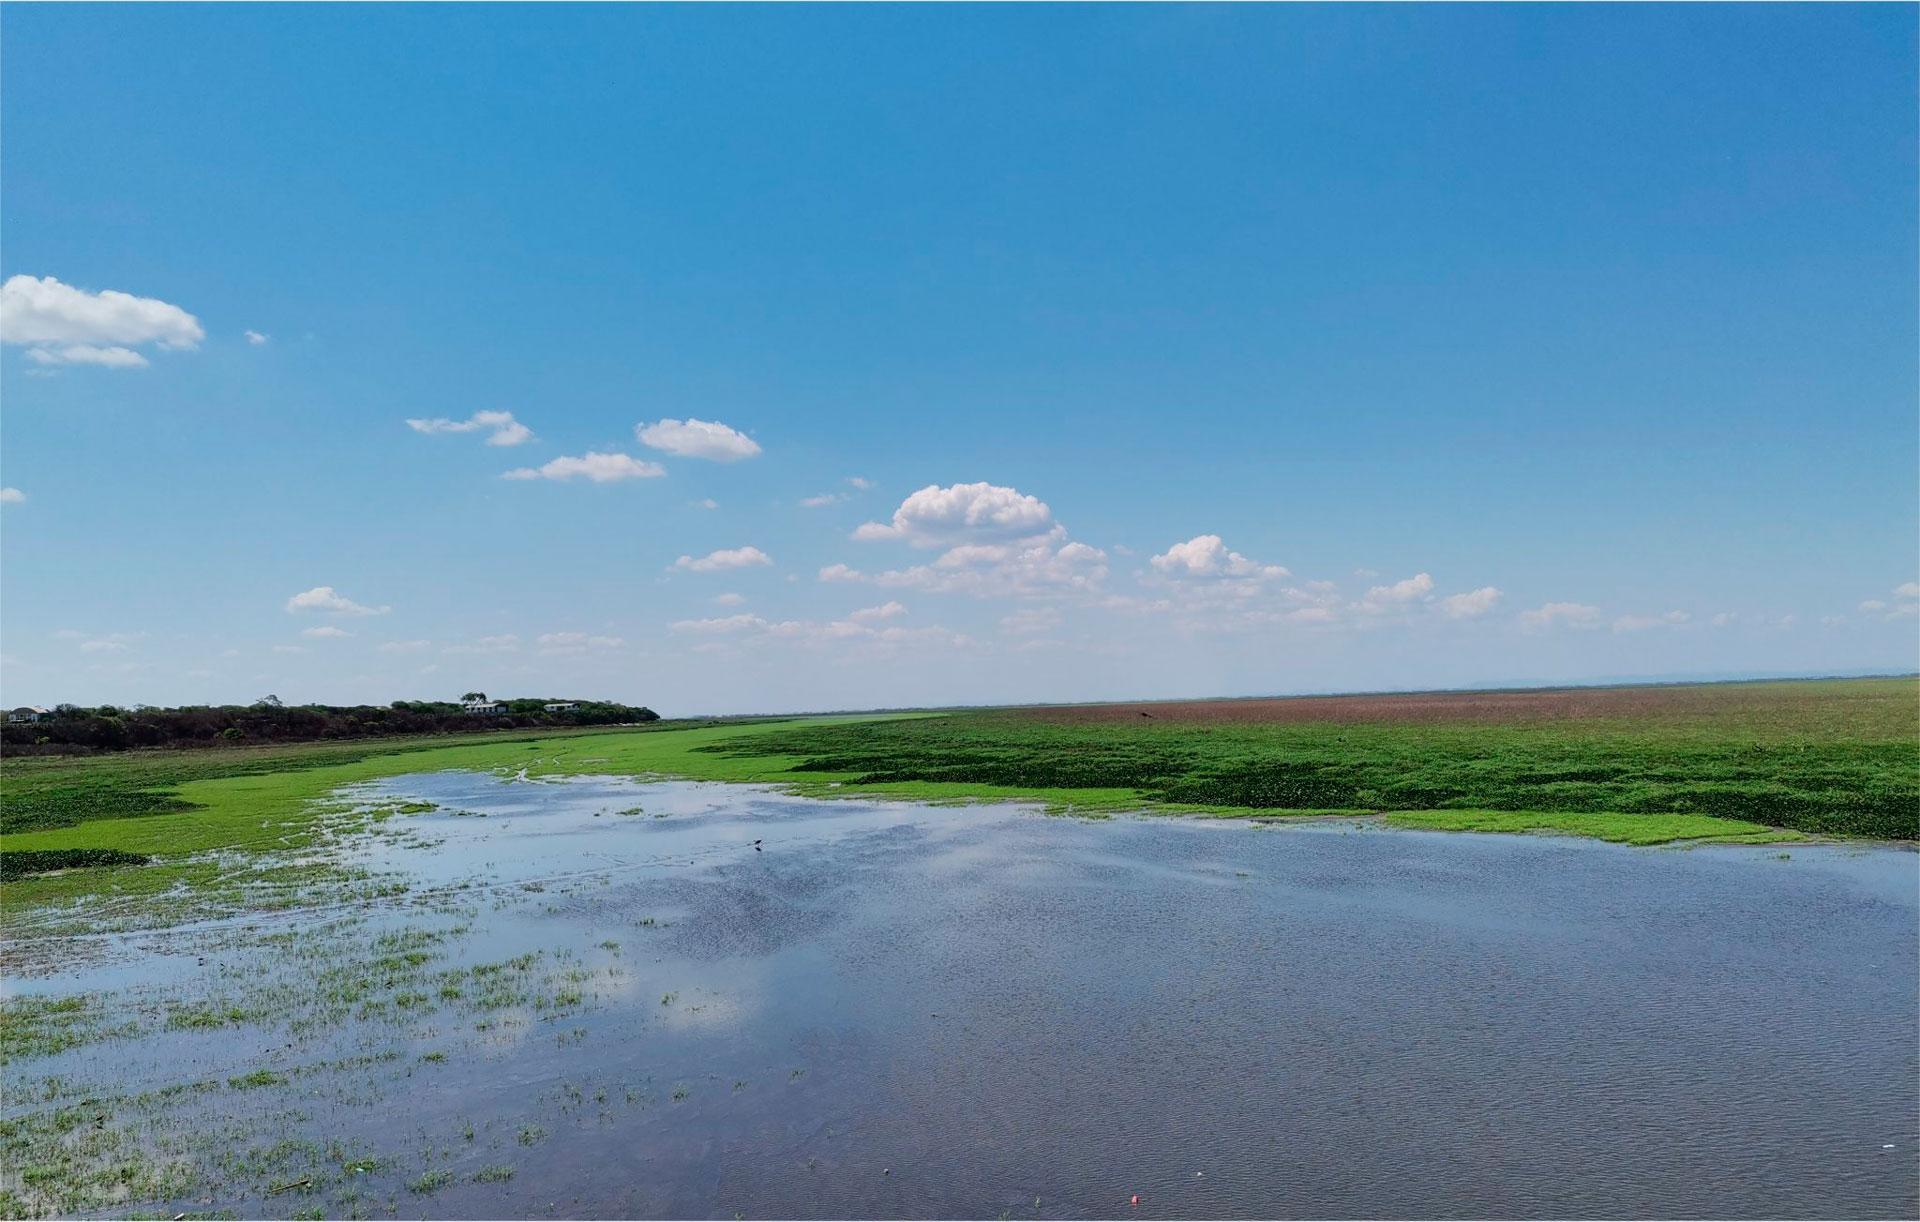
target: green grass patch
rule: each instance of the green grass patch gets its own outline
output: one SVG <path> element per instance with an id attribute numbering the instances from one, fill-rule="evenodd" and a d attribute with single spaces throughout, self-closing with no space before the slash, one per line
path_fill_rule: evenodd
<path id="1" fill-rule="evenodd" d="M 1423 811 L 1389 813 L 1385 820 L 1396 826 L 1437 830 L 1515 833 L 1548 833 L 1585 836 L 1623 844 L 1652 845 L 1682 841 L 1710 841 L 1728 843 L 1765 843 L 1803 839 L 1800 833 L 1739 820 L 1695 815 L 1681 815 L 1516 811 Z"/>
<path id="2" fill-rule="evenodd" d="M 150 859 L 148 855 L 103 848 L 75 848 L 50 850 L 13 850 L 0 853 L 0 881 L 13 881 L 30 876 L 46 874 L 62 870 L 145 865 Z"/>

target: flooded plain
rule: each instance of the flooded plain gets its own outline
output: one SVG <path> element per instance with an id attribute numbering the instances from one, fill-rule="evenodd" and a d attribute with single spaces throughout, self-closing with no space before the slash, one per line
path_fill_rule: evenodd
<path id="1" fill-rule="evenodd" d="M 749 787 L 600 778 L 545 782 L 453 771 L 402 777 L 350 790 L 352 800 L 397 814 L 338 840 L 330 859 L 396 882 L 385 896 L 150 933 L 14 947 L 7 987 L 42 1013 L 7 1067 L 5 1186 L 12 1212 L 450 1217 L 1913 1216 L 1920 1207 L 1919 855 L 1895 849 L 1831 845 L 1631 849 L 1576 839 L 1407 832 L 1346 820 L 1268 826 L 1235 820 L 1053 818 L 1015 807 L 805 800 Z"/>

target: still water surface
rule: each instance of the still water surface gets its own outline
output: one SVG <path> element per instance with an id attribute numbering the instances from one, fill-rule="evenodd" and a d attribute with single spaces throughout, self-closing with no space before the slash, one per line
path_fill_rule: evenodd
<path id="1" fill-rule="evenodd" d="M 743 787 L 589 778 L 553 784 L 444 772 L 363 786 L 360 797 L 428 799 L 443 809 L 407 820 L 412 837 L 369 836 L 349 846 L 366 863 L 429 883 L 481 883 L 458 953 L 476 962 L 532 950 L 620 943 L 624 980 L 567 1025 L 577 1037 L 459 1043 L 448 1027 L 423 1042 L 456 1050 L 445 1063 L 306 1110 L 315 1129 L 348 1124 L 378 1146 L 477 1122 L 483 1139 L 449 1155 L 458 1182 L 396 1204 L 406 1216 L 1164 1217 L 1585 1216 L 1914 1216 L 1920 1056 L 1915 1010 L 1920 856 L 1893 849 L 1830 847 L 1633 849 L 1568 839 L 1404 832 L 1342 822 L 1267 828 L 1236 821 L 1049 818 L 1015 808 L 807 801 Z M 168 1055 L 215 1074 L 263 1049 L 203 1040 Z M 468 1172 L 506 1158 L 511 1181 L 475 1185 Z M 552 1135 L 532 1149 L 509 1139 L 531 1117 Z M 636 1084 L 655 1106 L 617 1106 Z M 272 1213 L 281 1199 L 253 1198 L 241 1211 Z"/>

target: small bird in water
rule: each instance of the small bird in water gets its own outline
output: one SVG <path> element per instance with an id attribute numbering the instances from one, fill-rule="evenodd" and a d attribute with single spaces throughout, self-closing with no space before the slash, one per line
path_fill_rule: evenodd
<path id="1" fill-rule="evenodd" d="M 752 843 L 756 851 L 761 851 L 762 841 L 759 839 L 755 839 Z"/>

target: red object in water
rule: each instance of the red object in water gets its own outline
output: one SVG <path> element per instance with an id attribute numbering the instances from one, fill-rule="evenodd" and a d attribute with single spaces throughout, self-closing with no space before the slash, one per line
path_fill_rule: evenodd
<path id="1" fill-rule="evenodd" d="M 1131 1197 L 1130 1204 L 1137 1206 L 1140 1202 L 1140 1198 L 1138 1194 L 1133 1194 Z"/>

